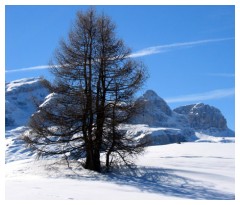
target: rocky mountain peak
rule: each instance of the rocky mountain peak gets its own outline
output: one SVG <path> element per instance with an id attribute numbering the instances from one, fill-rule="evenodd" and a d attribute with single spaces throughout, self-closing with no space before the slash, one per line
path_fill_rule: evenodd
<path id="1" fill-rule="evenodd" d="M 156 93 L 155 91 L 151 90 L 147 90 L 143 95 L 144 98 L 150 100 L 160 99 L 160 98 Z"/>
<path id="2" fill-rule="evenodd" d="M 158 114 L 160 111 L 162 112 L 166 115 L 170 116 L 172 115 L 172 111 L 166 102 L 160 97 L 152 90 L 148 90 L 143 94 L 144 95 L 137 100 L 139 100 L 144 102 L 144 110 L 142 111 L 153 114 L 157 112 Z"/>
<path id="3" fill-rule="evenodd" d="M 137 101 L 141 104 L 143 105 L 140 113 L 133 118 L 135 119 L 132 119 L 131 123 L 138 124 L 146 124 L 153 127 L 185 127 L 190 126 L 186 117 L 177 113 L 173 112 L 166 102 L 153 91 L 151 90 L 147 90 Z"/>
<path id="4" fill-rule="evenodd" d="M 188 117 L 190 124 L 191 127 L 198 130 L 214 128 L 221 129 L 227 129 L 227 123 L 225 118 L 222 114 L 220 110 L 212 106 L 203 103 L 199 103 L 197 104 L 193 104 L 179 107 L 173 110 L 175 111 L 175 112 L 186 115 Z"/>

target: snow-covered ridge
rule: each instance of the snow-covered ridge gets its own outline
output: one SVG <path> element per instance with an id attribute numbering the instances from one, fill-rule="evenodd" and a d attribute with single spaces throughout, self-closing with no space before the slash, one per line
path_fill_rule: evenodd
<path id="1" fill-rule="evenodd" d="M 39 78 L 24 78 L 22 79 L 16 80 L 9 83 L 6 83 L 6 93 L 13 92 L 19 92 L 20 90 L 23 91 L 27 91 L 30 89 L 28 88 L 35 89 L 38 87 L 39 87 L 39 82 L 43 79 Z"/>
<path id="2" fill-rule="evenodd" d="M 5 84 L 5 108 L 6 106 L 5 113 L 5 124 L 7 129 L 10 129 L 15 128 L 19 126 L 25 126 L 27 123 L 30 117 L 37 109 L 36 104 L 42 103 L 44 100 L 45 96 L 49 93 L 48 91 L 42 84 L 43 79 L 41 78 L 28 78 L 30 79 L 24 78 L 26 79 L 22 79 L 10 82 Z"/>

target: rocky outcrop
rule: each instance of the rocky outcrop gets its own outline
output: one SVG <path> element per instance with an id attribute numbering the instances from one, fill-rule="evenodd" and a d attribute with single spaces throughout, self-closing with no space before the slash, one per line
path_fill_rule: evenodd
<path id="1" fill-rule="evenodd" d="M 225 118 L 222 114 L 220 110 L 212 106 L 206 104 L 200 103 L 196 104 L 193 104 L 179 107 L 175 109 L 174 108 L 174 112 L 185 115 L 188 119 L 191 127 L 197 131 L 201 131 L 200 132 L 216 136 L 234 136 L 234 132 L 227 128 L 227 122 Z"/>
<path id="2" fill-rule="evenodd" d="M 175 112 L 186 115 L 188 117 L 190 124 L 190 126 L 197 130 L 200 129 L 207 129 L 212 128 L 225 129 L 227 128 L 227 124 L 226 120 L 220 111 L 220 110 L 212 106 L 201 103 L 197 104 L 195 104 L 184 106 L 174 109 Z"/>

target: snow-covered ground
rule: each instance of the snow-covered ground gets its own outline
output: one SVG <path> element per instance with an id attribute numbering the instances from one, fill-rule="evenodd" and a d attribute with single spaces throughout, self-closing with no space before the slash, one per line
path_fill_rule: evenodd
<path id="1" fill-rule="evenodd" d="M 138 199 L 208 199 L 235 199 L 235 154 L 235 143 L 206 143 L 188 143 L 153 146 L 147 148 L 145 154 L 139 157 L 136 161 L 136 168 L 130 169 L 124 166 L 118 171 L 106 174 L 99 174 L 85 170 L 75 163 L 70 163 L 69 169 L 65 161 L 47 160 L 42 160 L 36 161 L 31 158 L 27 159 L 11 158 L 6 165 L 6 176 L 5 187 L 6 199 L 100 199 Z"/>

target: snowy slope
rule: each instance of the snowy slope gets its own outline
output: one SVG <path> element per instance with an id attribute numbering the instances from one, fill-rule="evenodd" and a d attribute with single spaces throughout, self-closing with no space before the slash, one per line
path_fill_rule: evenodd
<path id="1" fill-rule="evenodd" d="M 151 139 L 151 144 L 156 145 L 163 145 L 178 142 L 178 140 L 182 135 L 182 130 L 177 128 L 157 127 L 149 127 L 148 125 L 140 124 L 134 125 L 126 124 L 121 126 L 121 129 L 127 130 L 127 135 L 138 140 Z M 5 153 L 5 162 L 7 163 L 19 160 L 32 158 L 33 154 L 30 149 L 27 149 L 24 143 L 21 139 L 21 135 L 29 128 L 23 126 L 10 130 L 6 130 L 5 137 L 6 148 Z M 217 137 L 211 136 L 201 133 L 195 132 L 196 136 L 188 137 L 190 138 L 185 138 L 189 142 L 201 142 L 222 143 L 234 143 L 236 138 L 230 137 Z"/>
<path id="2" fill-rule="evenodd" d="M 6 128 L 9 129 L 15 128 L 19 126 L 25 126 L 27 123 L 31 115 L 36 111 L 36 107 L 35 103 L 42 103 L 45 97 L 48 93 L 47 89 L 43 87 L 42 83 L 43 79 L 39 78 L 25 78 L 27 79 L 22 79 L 10 82 L 5 84 L 5 108 L 6 106 L 5 114 L 5 118 Z"/>
<path id="3" fill-rule="evenodd" d="M 30 159 L 17 161 L 6 164 L 6 199 L 66 199 L 70 200 L 77 199 L 177 199 L 235 199 L 234 188 L 235 183 L 234 174 L 235 165 L 234 148 L 234 143 L 185 143 L 183 144 L 174 144 L 148 147 L 145 154 L 139 157 L 136 163 L 136 167 L 131 170 L 124 166 L 118 171 L 106 174 L 99 174 L 79 168 L 76 163 L 70 163 L 71 169 L 67 167 L 66 163 L 52 160 L 34 161 Z"/>
<path id="4" fill-rule="evenodd" d="M 5 148 L 6 146 L 5 153 L 5 161 L 6 163 L 18 160 L 27 159 L 32 157 L 33 153 L 28 149 L 26 147 L 24 143 L 21 138 L 21 136 L 28 128 L 23 126 L 22 127 L 18 127 L 14 129 L 8 130 L 6 130 L 5 135 Z"/>
<path id="5" fill-rule="evenodd" d="M 196 142 L 203 142 L 218 143 L 235 143 L 235 137 L 224 137 L 225 136 L 229 136 L 227 135 L 223 135 L 224 132 L 221 132 L 222 135 L 219 136 L 224 136 L 222 137 L 220 137 L 212 136 L 208 134 L 201 132 L 195 132 L 195 134 L 197 138 L 195 141 Z"/>
<path id="6" fill-rule="evenodd" d="M 137 140 L 148 140 L 150 143 L 150 145 L 162 145 L 174 143 L 178 143 L 188 141 L 190 142 L 198 139 L 192 131 L 188 129 L 175 128 L 167 127 L 152 127 L 148 125 L 144 124 L 123 124 L 125 125 L 121 125 L 121 129 L 126 130 L 128 130 L 127 131 L 126 135 L 131 136 L 131 137 L 136 139 Z"/>

